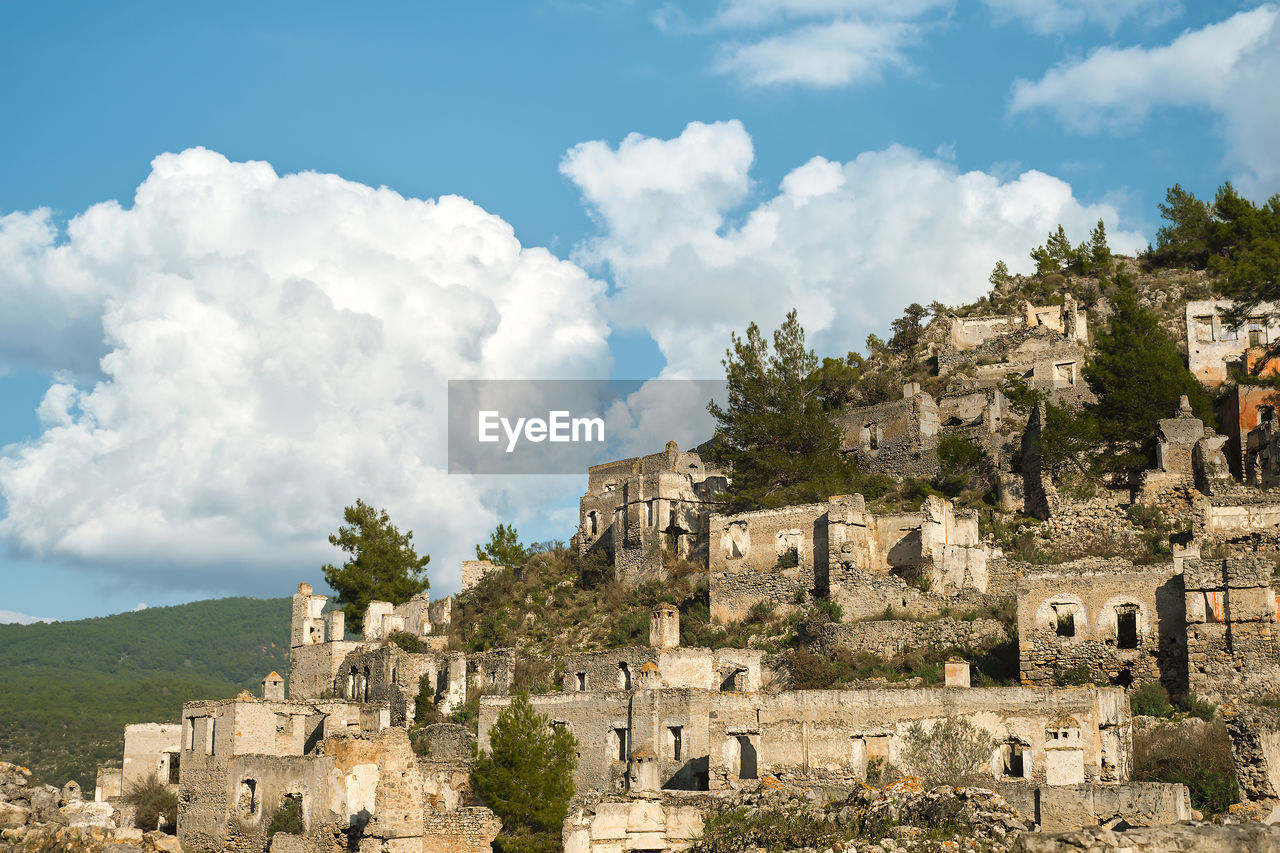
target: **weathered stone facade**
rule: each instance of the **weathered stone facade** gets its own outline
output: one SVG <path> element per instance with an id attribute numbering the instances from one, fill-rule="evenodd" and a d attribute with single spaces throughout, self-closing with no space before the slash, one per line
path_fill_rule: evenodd
<path id="1" fill-rule="evenodd" d="M 1264 304 L 1259 306 L 1259 316 L 1250 318 L 1239 328 L 1232 328 L 1222 315 L 1223 309 L 1230 307 L 1231 302 L 1222 300 L 1189 301 L 1185 306 L 1188 365 L 1192 374 L 1206 386 L 1215 387 L 1229 380 L 1231 363 L 1242 361 L 1248 349 L 1280 342 L 1280 324 L 1263 319 L 1268 314 L 1275 317 L 1275 306 Z"/>
<path id="2" fill-rule="evenodd" d="M 918 384 L 910 383 L 903 388 L 903 399 L 866 407 L 848 408 L 837 413 L 835 419 L 844 436 L 841 447 L 843 453 L 852 455 L 863 470 L 899 477 L 931 477 L 939 472 L 937 445 L 941 427 L 938 406 L 929 394 L 921 392 Z"/>
<path id="3" fill-rule="evenodd" d="M 707 519 L 715 507 L 714 496 L 728 485 L 727 475 L 706 463 L 697 452 L 680 452 L 674 442 L 669 442 L 665 451 L 647 456 L 625 459 L 594 466 L 588 469 L 588 489 L 580 501 L 579 530 L 572 539 L 581 554 L 601 549 L 612 555 L 617 577 L 628 584 L 665 577 L 665 561 L 678 557 L 705 564 L 707 551 Z"/>
<path id="4" fill-rule="evenodd" d="M 999 387 L 1011 372 L 1026 379 L 1033 388 L 1049 392 L 1058 402 L 1091 400 L 1092 396 L 1084 382 L 1082 372 L 1089 341 L 1087 315 L 1070 294 L 1066 294 L 1062 305 L 1034 306 L 1027 302 L 1021 315 L 977 317 L 952 317 L 949 335 L 937 357 L 939 372 L 950 375 L 969 368 L 974 378 L 968 383 L 981 387 Z"/>
<path id="5" fill-rule="evenodd" d="M 1231 696 L 1245 696 L 1272 693 L 1280 682 L 1280 639 L 1277 635 L 1277 611 L 1280 606 L 1273 583 L 1273 564 L 1265 558 L 1256 556 L 1224 559 L 1189 559 L 1184 562 L 1185 603 L 1189 686 L 1195 694 L 1219 701 Z"/>
<path id="6" fill-rule="evenodd" d="M 801 639 L 813 645 L 817 650 L 829 656 L 838 652 L 868 653 L 888 658 L 904 652 L 924 649 L 945 650 L 952 648 L 965 649 L 986 649 L 1009 640 L 1009 634 L 1003 623 L 992 619 L 976 619 L 969 621 L 947 617 L 925 621 L 889 620 L 876 620 L 847 623 L 815 623 L 801 626 Z"/>
<path id="7" fill-rule="evenodd" d="M 875 616 L 887 607 L 913 612 L 916 599 L 935 599 L 933 612 L 945 605 L 947 597 L 974 591 L 984 594 L 990 586 L 989 549 L 979 541 L 976 513 L 955 510 L 950 502 L 934 497 L 927 499 L 920 512 L 877 516 L 867 511 L 861 495 L 833 497 L 829 502 L 711 517 L 710 591 L 712 618 L 722 621 L 743 619 L 752 606 L 764 601 L 776 612 L 790 612 L 809 595 L 827 597 L 841 605 L 847 618 Z"/>
<path id="8" fill-rule="evenodd" d="M 1184 591 L 1181 578 L 1171 563 L 1141 568 L 1122 560 L 1094 558 L 1055 566 L 1033 575 L 1024 575 L 1018 586 L 1018 626 L 1020 669 L 1022 684 L 1042 686 L 1070 680 L 1129 685 L 1136 682 L 1159 681 L 1176 694 L 1186 691 L 1186 627 L 1183 618 Z"/>

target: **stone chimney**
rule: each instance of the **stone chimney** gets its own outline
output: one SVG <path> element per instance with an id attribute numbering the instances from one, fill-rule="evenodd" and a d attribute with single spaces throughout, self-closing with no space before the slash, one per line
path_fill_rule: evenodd
<path id="1" fill-rule="evenodd" d="M 651 613 L 650 628 L 650 646 L 659 649 L 670 649 L 679 648 L 680 642 L 679 609 L 668 603 L 659 604 Z"/>
<path id="2" fill-rule="evenodd" d="M 277 672 L 273 671 L 265 677 L 261 683 L 261 695 L 264 700 L 277 701 L 284 701 L 285 697 L 284 684 L 283 678 Z"/>

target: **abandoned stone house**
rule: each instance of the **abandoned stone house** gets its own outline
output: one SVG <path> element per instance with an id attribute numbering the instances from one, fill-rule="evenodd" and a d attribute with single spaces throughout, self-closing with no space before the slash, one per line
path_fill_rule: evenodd
<path id="1" fill-rule="evenodd" d="M 178 835 L 185 849 L 267 849 L 267 830 L 273 814 L 289 800 L 295 800 L 301 817 L 303 850 L 346 848 L 367 851 L 393 850 L 417 853 L 486 853 L 501 824 L 487 808 L 469 805 L 465 767 L 469 761 L 470 735 L 459 727 L 442 724 L 428 728 L 426 756 L 415 756 L 404 728 L 391 726 L 387 708 L 348 700 L 309 701 L 260 699 L 244 694 L 232 700 L 187 703 L 183 709 Z"/>
<path id="2" fill-rule="evenodd" d="M 735 788 L 766 775 L 783 779 L 847 783 L 864 779 L 877 763 L 897 763 L 910 725 L 963 716 L 995 735 L 998 742 L 987 765 L 993 779 L 1030 780 L 1049 785 L 1079 784 L 1087 780 L 1116 783 L 1127 781 L 1132 753 L 1129 708 L 1123 689 L 1084 687 L 1062 689 L 968 688 L 967 664 L 953 678 L 954 687 L 910 690 L 849 690 L 781 691 L 766 689 L 773 679 L 765 672 L 758 678 L 752 660 L 703 649 L 617 650 L 566 660 L 566 691 L 530 697 L 534 707 L 556 726 L 567 726 L 580 744 L 576 780 L 578 792 L 650 794 Z M 489 730 L 510 698 L 485 696 L 480 705 L 480 748 L 487 748 Z M 658 610 L 650 638 L 669 643 L 671 637 L 655 624 L 678 619 L 678 613 Z M 648 657 L 636 679 L 615 680 L 609 675 Z"/>
<path id="3" fill-rule="evenodd" d="M 1275 306 L 1265 304 L 1259 307 L 1258 316 L 1247 318 L 1242 326 L 1234 327 L 1223 317 L 1222 312 L 1231 307 L 1232 302 L 1220 300 L 1189 301 L 1185 307 L 1188 366 L 1192 374 L 1203 384 L 1212 389 L 1230 380 L 1232 366 L 1243 367 L 1246 354 L 1251 350 L 1262 350 L 1280 342 L 1280 323 L 1267 319 L 1268 315 L 1275 317 Z"/>
<path id="4" fill-rule="evenodd" d="M 679 451 L 674 441 L 668 443 L 664 452 L 596 465 L 588 468 L 588 487 L 580 502 L 579 528 L 572 541 L 580 554 L 601 550 L 611 553 L 618 578 L 629 584 L 664 577 L 664 564 L 673 558 L 686 559 L 705 564 L 707 551 L 707 523 L 716 495 L 728 485 L 725 474 L 704 461 L 696 451 Z"/>
<path id="5" fill-rule="evenodd" d="M 1024 575 L 1018 585 L 1018 627 L 1021 680 L 1025 686 L 1095 680 L 1127 687 L 1137 682 L 1158 681 L 1176 695 L 1189 692 L 1218 703 L 1231 696 L 1246 697 L 1272 692 L 1280 681 L 1280 603 L 1272 573 L 1272 562 L 1262 556 L 1204 559 L 1189 552 L 1175 562 L 1140 567 L 1115 558 L 1091 558 Z"/>
<path id="6" fill-rule="evenodd" d="M 972 370 L 974 385 L 981 387 L 999 387 L 1011 373 L 1026 379 L 1033 388 L 1051 393 L 1056 402 L 1092 400 L 1082 374 L 1089 341 L 1087 314 L 1070 294 L 1064 294 L 1063 304 L 1038 306 L 1025 303 L 1023 312 L 1016 315 L 951 317 L 949 333 L 937 356 L 939 372 L 952 375 L 964 369 Z"/>
<path id="7" fill-rule="evenodd" d="M 834 417 L 843 434 L 841 452 L 854 457 L 862 469 L 893 476 L 929 477 L 938 473 L 937 445 L 941 424 L 938 406 L 933 397 L 921 391 L 918 383 L 908 383 L 903 387 L 903 398 L 870 406 L 844 408 Z"/>
<path id="8" fill-rule="evenodd" d="M 710 554 L 710 603 L 713 620 L 741 620 L 760 602 L 779 614 L 793 610 L 810 594 L 826 597 L 840 605 L 848 619 L 872 616 L 889 607 L 904 613 L 935 614 L 945 599 L 969 593 L 983 595 L 991 591 L 991 552 L 979 539 L 976 513 L 956 510 L 950 502 L 931 495 L 918 513 L 873 514 L 867 510 L 862 495 L 832 497 L 828 502 L 710 517 L 713 545 Z M 1006 582 L 997 574 L 997 587 Z"/>
<path id="9" fill-rule="evenodd" d="M 415 755 L 405 730 L 413 721 L 413 699 L 423 678 L 433 687 L 438 707 L 450 708 L 478 692 L 505 693 L 511 686 L 515 657 L 509 649 L 469 656 L 445 652 L 429 616 L 431 607 L 423 595 L 400 607 L 374 600 L 366 611 L 362 640 L 345 640 L 343 612 L 323 613 L 325 600 L 304 583 L 294 596 L 291 624 L 291 680 L 287 699 L 284 680 L 274 672 L 263 679 L 260 698 L 244 693 L 234 699 L 185 703 L 181 725 L 141 724 L 126 728 L 123 768 L 100 768 L 97 797 L 127 811 L 118 798 L 134 782 L 153 773 L 176 788 L 179 800 L 178 834 L 186 849 L 265 849 L 269 819 L 287 801 L 295 799 L 303 821 L 302 850 L 340 848 L 411 853 L 488 853 L 501 824 L 489 809 L 471 804 L 469 774 L 475 738 L 461 726 L 437 723 L 421 730 L 425 754 Z M 420 634 L 431 650 L 410 654 L 387 640 L 396 630 Z"/>

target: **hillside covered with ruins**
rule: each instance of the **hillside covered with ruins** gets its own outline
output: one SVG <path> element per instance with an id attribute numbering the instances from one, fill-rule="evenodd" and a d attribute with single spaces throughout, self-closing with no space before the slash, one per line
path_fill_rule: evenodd
<path id="1" fill-rule="evenodd" d="M 1058 850 L 1051 833 L 1103 829 L 1243 850 L 1280 842 L 1280 653 L 1280 313 L 1253 285 L 1280 233 L 1280 201 L 1245 209 L 1227 185 L 1212 204 L 1170 189 L 1158 243 L 1138 258 L 1111 255 L 1101 223 L 1090 236 L 1055 232 L 1031 252 L 1039 271 L 1022 277 L 996 262 L 987 295 L 967 306 L 912 305 L 861 353 L 811 353 L 793 313 L 772 338 L 755 326 L 727 343 L 728 401 L 712 408 L 721 428 L 696 448 L 666 447 L 589 468 L 576 526 L 561 541 L 508 547 L 461 566 L 462 590 L 434 600 L 427 591 L 351 608 L 300 583 L 276 629 L 289 666 L 263 665 L 257 695 L 187 696 L 179 718 L 137 720 L 124 731 L 122 761 L 97 768 L 94 803 L 72 809 L 102 826 L 134 820 L 128 790 L 152 774 L 175 795 L 175 832 L 185 850 L 360 851 L 677 851 L 921 849 Z M 495 761 L 519 715 L 572 751 L 572 786 L 555 821 L 510 812 L 506 796 L 484 796 L 481 763 Z"/>

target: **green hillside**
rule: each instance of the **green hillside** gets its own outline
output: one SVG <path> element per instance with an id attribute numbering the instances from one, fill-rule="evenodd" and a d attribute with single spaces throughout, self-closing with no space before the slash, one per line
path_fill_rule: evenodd
<path id="1" fill-rule="evenodd" d="M 39 779 L 59 786 L 72 777 L 91 792 L 98 764 L 120 764 L 123 747 L 123 726 L 136 722 L 177 722 L 184 701 L 232 697 L 242 689 L 258 690 L 260 679 L 272 670 L 287 672 L 290 607 L 289 599 L 226 598 L 78 621 L 27 625 L 0 625 L 0 758 L 28 766 Z"/>

